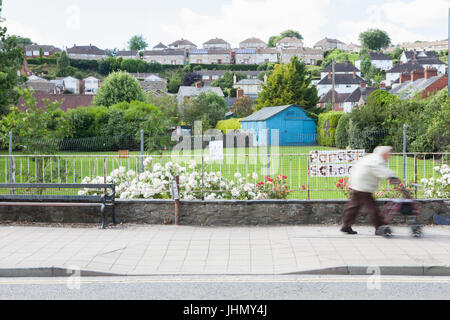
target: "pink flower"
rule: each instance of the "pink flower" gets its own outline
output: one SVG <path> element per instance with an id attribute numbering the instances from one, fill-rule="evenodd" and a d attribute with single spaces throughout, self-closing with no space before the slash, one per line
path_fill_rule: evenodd
<path id="1" fill-rule="evenodd" d="M 344 181 L 344 179 L 340 179 L 339 182 L 341 185 Z"/>
<path id="2" fill-rule="evenodd" d="M 337 183 L 337 188 L 340 188 L 341 186 L 340 182 L 338 185 Z"/>
<path id="3" fill-rule="evenodd" d="M 303 190 L 306 190 L 306 186 L 304 184 L 302 187 Z"/>

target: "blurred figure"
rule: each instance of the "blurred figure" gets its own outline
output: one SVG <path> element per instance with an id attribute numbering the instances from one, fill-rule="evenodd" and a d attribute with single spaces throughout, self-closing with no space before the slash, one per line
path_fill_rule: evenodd
<path id="1" fill-rule="evenodd" d="M 387 227 L 383 217 L 381 216 L 377 206 L 376 201 L 372 194 L 376 192 L 380 182 L 384 179 L 398 180 L 395 173 L 386 167 L 386 163 L 392 155 L 393 148 L 385 145 L 375 148 L 372 154 L 370 154 L 358 161 L 353 168 L 350 178 L 350 198 L 343 215 L 343 225 L 340 231 L 350 234 L 358 234 L 352 228 L 358 213 L 361 207 L 365 206 L 368 210 L 370 214 L 372 222 L 376 229 L 375 235 L 383 235 L 391 232 L 389 227 Z"/>

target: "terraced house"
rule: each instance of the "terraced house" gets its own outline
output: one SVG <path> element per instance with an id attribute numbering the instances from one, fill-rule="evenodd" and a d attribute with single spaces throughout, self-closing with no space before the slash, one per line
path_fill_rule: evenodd
<path id="1" fill-rule="evenodd" d="M 218 49 L 229 50 L 231 49 L 231 45 L 229 43 L 222 39 L 216 37 L 215 39 L 211 39 L 204 43 L 203 46 L 204 49 Z"/>
<path id="2" fill-rule="evenodd" d="M 190 50 L 189 55 L 189 62 L 192 64 L 231 64 L 232 60 L 232 54 L 231 49 L 196 49 L 194 50 Z"/>
<path id="3" fill-rule="evenodd" d="M 131 50 L 126 50 L 122 51 L 117 51 L 116 56 L 118 58 L 120 57 L 124 59 L 138 59 L 140 58 L 139 51 Z"/>
<path id="4" fill-rule="evenodd" d="M 267 48 L 267 44 L 263 41 L 260 39 L 253 37 L 240 42 L 239 47 L 241 49 L 260 49 Z"/>
<path id="5" fill-rule="evenodd" d="M 166 65 L 184 65 L 186 61 L 186 54 L 184 50 L 165 49 L 167 50 L 158 50 L 144 51 L 143 55 L 143 59 L 148 62 L 153 63 L 158 63 Z"/>
<path id="6" fill-rule="evenodd" d="M 170 44 L 169 43 L 169 48 L 172 49 L 177 49 L 190 50 L 197 49 L 197 45 L 196 45 L 190 41 L 182 38 L 182 39 L 176 41 Z"/>
<path id="7" fill-rule="evenodd" d="M 71 48 L 66 50 L 69 56 L 69 58 L 73 59 L 90 60 L 98 60 L 106 58 L 108 56 L 108 52 L 90 44 L 89 46 L 79 46 L 75 45 Z"/>
<path id="8" fill-rule="evenodd" d="M 303 48 L 289 49 L 282 50 L 280 55 L 281 57 L 281 63 L 289 63 L 292 58 L 292 57 L 296 56 L 307 65 L 316 65 L 319 60 L 324 60 L 323 51 L 319 49 L 305 48 L 301 47 Z"/>
<path id="9" fill-rule="evenodd" d="M 43 57 L 49 57 L 56 53 L 57 52 L 61 52 L 61 50 L 51 45 L 28 45 L 26 46 L 25 47 L 25 54 L 27 58 L 31 58 L 40 57 L 40 53 L 42 52 Z"/>

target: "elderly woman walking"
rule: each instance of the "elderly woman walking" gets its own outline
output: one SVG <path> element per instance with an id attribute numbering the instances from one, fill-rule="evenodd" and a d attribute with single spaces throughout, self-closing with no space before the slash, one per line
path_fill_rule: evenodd
<path id="1" fill-rule="evenodd" d="M 391 156 L 393 150 L 392 147 L 381 146 L 374 149 L 373 153 L 363 158 L 354 165 L 350 178 L 350 198 L 343 215 L 343 225 L 340 231 L 350 234 L 358 234 L 352 228 L 360 209 L 363 205 L 368 209 L 372 222 L 376 230 L 375 235 L 384 235 L 387 233 L 391 233 L 390 229 L 386 224 L 377 207 L 376 201 L 372 195 L 377 189 L 381 180 L 388 179 L 397 180 L 395 172 L 384 166 Z"/>

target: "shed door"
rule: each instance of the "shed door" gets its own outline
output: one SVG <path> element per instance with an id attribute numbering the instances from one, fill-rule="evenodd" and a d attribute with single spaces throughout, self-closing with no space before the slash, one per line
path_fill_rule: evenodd
<path id="1" fill-rule="evenodd" d="M 300 133 L 303 132 L 303 121 L 296 119 L 294 111 L 289 111 L 286 115 L 286 116 L 283 123 L 284 123 L 284 128 L 283 133 L 282 131 L 283 136 L 281 140 L 284 141 L 284 144 L 289 145 L 296 145 L 301 143 L 302 142 Z"/>

